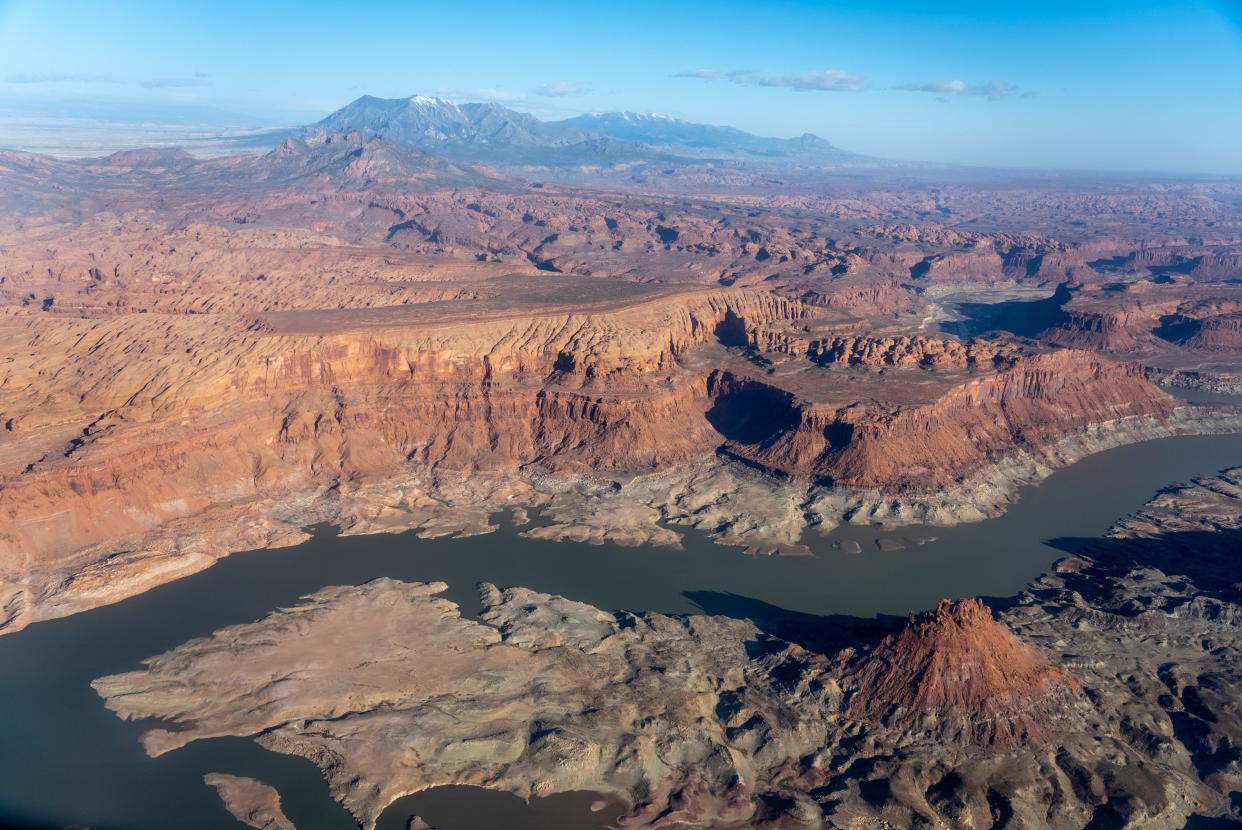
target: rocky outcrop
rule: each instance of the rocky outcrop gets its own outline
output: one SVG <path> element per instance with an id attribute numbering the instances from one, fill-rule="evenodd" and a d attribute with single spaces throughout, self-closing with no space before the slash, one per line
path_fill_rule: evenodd
<path id="1" fill-rule="evenodd" d="M 885 277 L 870 275 L 856 279 L 838 278 L 809 287 L 801 296 L 804 301 L 833 309 L 841 309 L 860 315 L 890 316 L 916 312 L 921 305 L 914 292 L 903 277 Z M 830 267 L 830 274 L 841 269 L 847 274 L 858 266 L 859 256 L 847 255 L 842 262 Z"/>
<path id="2" fill-rule="evenodd" d="M 970 475 L 1019 446 L 1039 454 L 1064 436 L 1093 424 L 1138 417 L 1171 415 L 1177 403 L 1148 380 L 1139 365 L 1110 363 L 1086 352 L 1066 352 L 1017 358 L 1012 367 L 952 386 L 930 403 L 900 407 L 889 406 L 804 404 L 798 408 L 798 427 L 758 440 L 738 440 L 728 443 L 729 452 L 770 469 L 807 480 L 825 481 L 845 487 L 924 492 Z"/>
<path id="3" fill-rule="evenodd" d="M 1242 530 L 1242 513 L 1237 509 L 1242 502 L 1242 466 L 1224 470 L 1217 476 L 1205 477 L 1188 484 L 1168 488 L 1156 495 L 1137 513 L 1118 522 L 1109 532 L 1109 538 L 1116 540 L 1158 540 L 1199 539 L 1208 544 L 1208 553 L 1214 548 L 1223 549 L 1231 544 L 1237 531 Z M 1232 561 L 1223 563 L 1221 568 L 1213 568 L 1214 563 L 1191 560 L 1181 563 L 1184 567 L 1195 567 L 1199 583 L 1212 577 L 1223 578 L 1226 586 L 1238 563 Z M 1185 536 L 1196 533 L 1208 533 L 1200 537 Z M 1124 545 L 1117 544 L 1112 547 L 1124 550 Z"/>
<path id="4" fill-rule="evenodd" d="M 1066 322 L 1041 334 L 1042 339 L 1058 345 L 1140 356 L 1158 356 L 1171 343 L 1193 352 L 1214 353 L 1233 353 L 1239 348 L 1242 295 L 1232 286 L 1183 285 L 1173 281 L 1140 280 L 1122 285 L 1107 285 L 1082 291 L 1066 305 Z M 1179 358 L 1190 368 L 1194 368 L 1193 357 L 1189 355 Z"/>
<path id="5" fill-rule="evenodd" d="M 1169 313 L 1174 306 L 1170 305 L 1155 309 L 1130 307 L 1096 308 L 1071 306 L 1066 309 L 1067 319 L 1061 325 L 1042 334 L 1043 338 L 1060 346 L 1109 352 L 1124 351 L 1150 346 L 1154 339 L 1152 332 L 1159 324 L 1160 315 Z"/>
<path id="6" fill-rule="evenodd" d="M 1150 372 L 1154 381 L 1166 388 L 1202 391 L 1225 396 L 1242 396 L 1242 375 L 1233 372 L 1182 370 L 1163 371 L 1158 370 Z"/>
<path id="7" fill-rule="evenodd" d="M 258 830 L 296 830 L 295 826 L 284 814 L 280 804 L 280 795 L 276 789 L 256 779 L 220 773 L 211 773 L 203 777 L 204 782 L 216 789 L 229 812 L 239 821 Z"/>
<path id="8" fill-rule="evenodd" d="M 1011 367 L 1022 351 L 1010 342 L 974 339 L 968 341 L 928 336 L 895 336 L 839 335 L 811 341 L 807 349 L 808 358 L 817 363 L 878 368 L 884 367 L 977 369 Z"/>
<path id="9" fill-rule="evenodd" d="M 1190 815 L 1238 817 L 1228 798 L 1239 782 L 1240 683 L 1235 667 L 1242 608 L 1236 582 L 1242 472 L 1237 470 L 1163 494 L 1104 539 L 1053 541 L 1073 554 L 996 616 L 977 600 L 949 601 L 906 621 L 800 620 L 787 631 L 719 617 L 604 612 L 565 598 L 483 584 L 481 619 L 471 622 L 438 594 L 446 587 L 381 579 L 358 587 L 327 588 L 258 622 L 224 629 L 148 660 L 143 668 L 94 682 L 109 708 L 124 718 L 161 718 L 142 740 L 153 755 L 214 735 L 252 735 L 268 749 L 305 756 L 321 766 L 333 794 L 367 827 L 398 796 L 445 783 L 474 784 L 527 796 L 582 789 L 617 795 L 628 804 L 622 827 L 990 827 L 999 819 L 1023 826 L 1183 827 Z"/>
<path id="10" fill-rule="evenodd" d="M 1050 663 L 1050 655 L 1024 641 L 993 618 L 991 610 L 978 600 L 944 601 L 930 613 L 914 619 L 898 633 L 888 635 L 875 646 L 847 655 L 841 681 L 849 696 L 847 710 L 852 717 L 889 728 L 933 735 L 941 741 L 959 741 L 987 745 L 1035 745 L 1048 742 L 1051 730 L 1066 728 L 1056 722 L 1068 715 L 1067 699 L 1079 693 L 1079 681 L 1069 672 Z"/>

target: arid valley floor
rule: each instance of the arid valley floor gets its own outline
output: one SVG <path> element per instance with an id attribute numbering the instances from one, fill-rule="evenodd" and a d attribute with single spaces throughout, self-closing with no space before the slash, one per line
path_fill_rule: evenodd
<path id="1" fill-rule="evenodd" d="M 210 159 L 161 148 L 77 160 L 0 150 L 0 639 L 16 641 L 202 572 L 233 552 L 299 546 L 325 525 L 347 538 L 414 531 L 424 539 L 511 534 L 547 543 L 677 549 L 691 533 L 730 557 L 919 556 L 940 529 L 995 519 L 1053 472 L 1118 446 L 1242 432 L 1242 183 L 1235 179 L 1170 179 L 912 166 L 847 154 L 816 138 L 704 147 L 680 136 L 696 126 L 650 118 L 621 132 L 607 116 L 548 123 L 495 106 L 414 99 L 363 98 L 317 124 L 219 147 Z M 1136 828 L 1226 827 L 1242 820 L 1242 455 L 1225 456 L 1191 480 L 1160 477 L 1131 515 L 1108 515 L 1100 537 L 1045 539 L 1061 559 L 1002 598 L 950 595 L 901 615 L 665 613 L 645 607 L 603 608 L 521 584 L 479 584 L 479 614 L 446 597 L 443 581 L 378 578 L 328 585 L 99 673 L 80 689 L 155 765 L 210 739 L 243 738 L 316 764 L 332 797 L 368 829 L 402 796 L 464 784 L 534 798 L 591 792 L 619 827 Z M 222 767 L 193 780 L 249 827 L 311 830 L 284 813 L 277 784 Z"/>

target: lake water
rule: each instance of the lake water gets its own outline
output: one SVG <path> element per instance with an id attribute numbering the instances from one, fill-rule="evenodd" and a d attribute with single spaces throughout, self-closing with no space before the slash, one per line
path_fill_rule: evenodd
<path id="1" fill-rule="evenodd" d="M 845 527 L 826 537 L 809 534 L 815 556 L 752 558 L 687 533 L 683 551 L 524 540 L 510 527 L 491 535 L 460 540 L 421 540 L 410 534 L 339 538 L 326 528 L 295 548 L 234 554 L 208 570 L 114 605 L 51 621 L 0 640 L 0 824 L 56 828 L 76 823 L 100 830 L 202 830 L 238 827 L 200 777 L 212 771 L 254 776 L 279 788 L 288 815 L 301 830 L 351 830 L 356 824 L 328 795 L 317 769 L 307 760 L 270 753 L 242 738 L 205 740 L 152 760 L 142 753 L 137 738 L 148 724 L 125 723 L 107 712 L 89 684 L 94 678 L 138 667 L 138 661 L 226 625 L 249 621 L 328 584 L 358 584 L 383 575 L 406 580 L 443 580 L 468 615 L 478 612 L 477 581 L 524 586 L 615 609 L 718 613 L 768 620 L 805 615 L 903 614 L 931 607 L 942 597 L 1013 595 L 1064 553 L 1045 542 L 1061 537 L 1096 537 L 1165 486 L 1242 463 L 1242 435 L 1171 438 L 1119 448 L 1090 457 L 1023 492 L 1021 501 L 1001 518 L 953 528 L 914 528 L 882 533 L 871 527 Z M 480 830 L 497 827 L 554 827 L 577 830 L 606 826 L 616 807 L 591 813 L 592 794 L 568 794 L 526 804 L 511 796 L 461 788 L 443 788 L 401 800 L 381 820 L 383 828 L 403 827 L 406 816 L 420 812 L 441 830 Z M 833 544 L 854 541 L 863 552 L 852 556 Z M 937 541 L 919 546 L 908 540 L 934 535 Z"/>
<path id="2" fill-rule="evenodd" d="M 1242 405 L 1242 394 L 1221 393 L 1195 389 L 1189 389 L 1177 387 L 1161 387 L 1170 395 L 1190 403 L 1201 404 L 1213 404 Z"/>

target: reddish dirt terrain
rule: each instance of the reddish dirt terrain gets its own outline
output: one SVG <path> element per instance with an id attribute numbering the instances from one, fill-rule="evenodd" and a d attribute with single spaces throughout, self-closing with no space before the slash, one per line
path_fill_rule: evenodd
<path id="1" fill-rule="evenodd" d="M 316 125 L 284 132 L 267 152 L 201 160 L 180 151 L 143 150 L 72 161 L 0 151 L 0 633 L 119 600 L 202 569 L 235 550 L 297 544 L 318 521 L 352 532 L 487 533 L 497 511 L 540 512 L 533 538 L 677 546 L 676 523 L 753 553 L 808 553 L 804 532 L 844 523 L 949 524 L 997 515 L 1023 486 L 1091 452 L 1152 437 L 1242 430 L 1236 403 L 1191 404 L 1168 391 L 1242 393 L 1242 187 L 1239 183 L 916 167 L 854 156 L 814 137 L 767 141 L 719 159 L 685 146 L 640 147 L 576 123 L 549 125 L 493 105 L 462 105 L 421 97 L 388 101 L 365 97 Z M 1048 540 L 1071 556 L 1015 598 L 950 600 L 909 619 L 788 618 L 777 621 L 601 610 L 563 597 L 482 584 L 477 619 L 442 596 L 449 586 L 388 580 L 324 588 L 260 620 L 217 630 L 93 683 L 113 713 L 149 723 L 142 746 L 155 756 L 204 738 L 242 735 L 320 765 L 334 797 L 367 827 L 399 796 L 450 783 L 486 786 L 527 797 L 583 789 L 617 798 L 623 827 L 1183 827 L 1191 815 L 1238 819 L 1239 474 L 1236 470 L 1163 493 L 1103 538 Z M 215 772 L 206 777 L 235 818 L 254 827 L 292 828 L 274 786 Z"/>
<path id="2" fill-rule="evenodd" d="M 944 740 L 965 740 L 986 745 L 1036 745 L 1048 742 L 1048 719 L 1055 719 L 1064 707 L 1064 699 L 1080 692 L 1080 683 L 1070 672 L 1051 663 L 1051 655 L 1016 637 L 1011 630 L 995 620 L 990 609 L 978 600 L 944 601 L 932 612 L 911 620 L 908 625 L 860 654 L 850 654 L 845 682 L 853 687 L 849 713 L 857 719 L 915 730 L 927 715 L 934 715 Z"/>
<path id="3" fill-rule="evenodd" d="M 264 155 L 198 160 L 179 151 L 136 151 L 76 162 L 18 153 L 0 153 L 0 425 L 0 579 L 8 629 L 125 596 L 205 566 L 232 550 L 297 541 L 307 521 L 333 521 L 354 532 L 454 523 L 445 517 L 499 502 L 549 506 L 567 481 L 608 481 L 625 490 L 635 476 L 686 470 L 686 491 L 706 486 L 689 471 L 746 462 L 803 491 L 809 517 L 829 524 L 888 504 L 894 518 L 958 521 L 1000 510 L 1019 478 L 1104 446 L 1155 435 L 1233 428 L 1228 413 L 1192 410 L 1158 388 L 1142 363 L 1207 375 L 1238 357 L 1239 189 L 1229 183 L 1154 183 L 1036 177 L 1003 187 L 976 174 L 949 185 L 891 172 L 807 174 L 794 185 L 750 173 L 718 177 L 718 168 L 688 165 L 659 185 L 605 171 L 520 176 L 521 168 L 455 162 L 385 139 L 349 132 L 291 138 Z M 1054 323 L 1041 331 L 958 336 L 946 322 L 947 297 L 1050 294 L 1059 286 L 1070 296 Z M 737 544 L 796 543 L 797 528 L 768 529 L 761 514 L 750 539 L 722 525 L 711 531 Z M 641 539 L 658 539 L 659 502 Z M 606 537 L 634 529 L 592 526 Z"/>

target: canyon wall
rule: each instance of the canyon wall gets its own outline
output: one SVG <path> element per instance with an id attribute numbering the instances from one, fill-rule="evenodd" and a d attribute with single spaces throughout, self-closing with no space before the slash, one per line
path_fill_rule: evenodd
<path id="1" fill-rule="evenodd" d="M 1050 447 L 1061 437 L 1095 424 L 1135 417 L 1170 415 L 1177 403 L 1147 380 L 1140 365 L 1113 363 L 1087 352 L 1064 351 L 1015 358 L 1011 367 L 954 385 L 927 403 L 900 407 L 854 402 L 844 405 L 787 402 L 783 418 L 797 426 L 759 437 L 742 437 L 726 444 L 729 453 L 794 478 L 856 488 L 878 488 L 888 492 L 927 492 L 964 479 L 1019 445 L 1037 451 Z M 722 377 L 716 382 L 723 392 L 762 398 L 761 380 L 738 384 L 734 378 Z M 873 352 L 880 363 L 893 361 L 894 345 Z M 994 351 L 987 348 L 982 354 L 993 360 Z M 915 355 L 913 360 L 920 365 L 928 358 Z M 967 352 L 963 349 L 959 359 L 965 364 Z"/>

